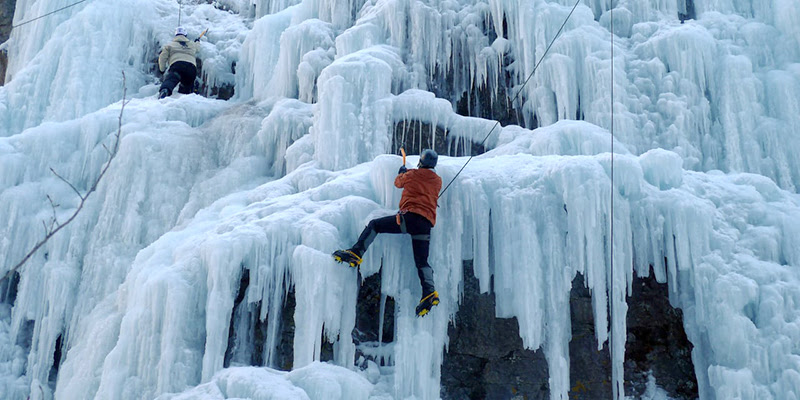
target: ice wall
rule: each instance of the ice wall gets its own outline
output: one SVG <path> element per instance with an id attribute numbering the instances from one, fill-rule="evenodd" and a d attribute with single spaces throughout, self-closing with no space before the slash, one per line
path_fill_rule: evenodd
<path id="1" fill-rule="evenodd" d="M 29 263 L 20 283 L 17 303 L 29 305 L 31 311 L 15 313 L 12 326 L 14 336 L 21 335 L 28 320 L 36 320 L 28 361 L 28 374 L 45 383 L 53 360 L 54 344 L 60 335 L 68 344 L 74 332 L 81 332 L 81 317 L 124 280 L 132 259 L 140 249 L 170 229 L 175 223 L 183 205 L 190 196 L 190 189 L 182 179 L 188 175 L 193 176 L 211 164 L 196 157 L 182 157 L 183 151 L 199 153 L 204 146 L 187 122 L 197 125 L 224 106 L 183 101 L 178 107 L 150 108 L 135 102 L 128 105 L 120 152 L 108 173 L 114 178 L 103 182 L 78 219 Z M 15 237 L 14 241 L 3 240 L 2 249 L 4 269 L 16 263 L 43 234 L 42 225 L 54 212 L 62 223 L 74 209 L 79 200 L 66 183 L 57 180 L 48 169 L 53 168 L 84 194 L 108 157 L 103 145 L 110 146 L 109 136 L 117 131 L 119 109 L 118 105 L 70 122 L 41 126 L 4 140 L 3 163 L 3 197 L 4 213 L 15 216 L 4 229 L 4 237 Z M 51 196 L 58 205 L 53 211 L 42 194 Z M 41 299 L 42 293 L 52 293 L 53 299 Z M 162 124 L 150 125 L 160 119 Z"/>
<path id="2" fill-rule="evenodd" d="M 776 21 L 774 9 L 780 6 L 781 21 L 798 18 L 797 7 L 764 1 L 757 7 L 697 2 L 698 20 L 679 21 L 677 15 L 686 5 L 666 0 L 658 3 L 624 2 L 615 4 L 615 31 L 618 37 L 615 74 L 616 132 L 638 154 L 660 146 L 680 153 L 689 169 L 753 172 L 769 176 L 788 189 L 795 188 L 797 164 L 792 154 L 796 138 L 786 134 L 798 125 L 796 114 L 782 112 L 785 107 L 773 104 L 775 96 L 791 99 L 798 95 L 796 28 Z M 406 2 L 397 0 L 366 3 L 354 25 L 337 35 L 334 65 L 345 56 L 382 43 L 394 47 L 406 65 L 393 69 L 392 95 L 410 88 L 430 89 L 455 103 L 466 91 L 485 86 L 499 97 L 498 76 L 505 66 L 515 84 L 506 95 L 511 99 L 521 88 L 523 92 L 517 103 L 526 124 L 549 125 L 561 119 L 583 119 L 609 129 L 610 125 L 610 17 L 608 1 L 579 5 L 529 86 L 519 86 L 530 74 L 571 9 L 566 3 L 498 1 L 471 4 Z M 251 38 L 245 62 L 266 73 L 253 75 L 248 68 L 239 78 L 244 98 L 294 93 L 294 81 L 313 82 L 331 62 L 331 48 L 323 28 L 297 38 L 289 32 L 310 30 L 306 18 L 329 21 L 316 2 L 306 2 L 259 21 L 259 33 Z M 310 62 L 297 69 L 296 62 L 281 66 L 287 59 L 300 60 L 300 55 L 285 56 L 279 52 L 294 51 L 308 47 Z M 270 50 L 256 52 L 254 46 L 271 40 Z M 314 99 L 310 84 L 299 95 L 304 99 Z M 274 72 L 290 74 L 273 83 Z M 327 39 L 314 45 L 314 36 L 321 34 Z M 336 90 L 357 93 L 357 88 L 343 87 Z M 771 148 L 774 143 L 791 143 L 781 148 Z M 328 131 L 328 124 L 320 121 L 320 129 Z M 348 102 L 358 109 L 360 100 Z"/>
<path id="3" fill-rule="evenodd" d="M 540 58 L 575 3 L 563 1 L 222 1 L 214 5 L 185 2 L 182 13 L 191 35 L 211 28 L 202 46 L 206 80 L 236 84 L 236 98 L 229 103 L 192 96 L 155 101 L 151 59 L 175 26 L 178 3 L 135 0 L 112 5 L 91 2 L 13 32 L 10 47 L 9 83 L 0 90 L 0 214 L 7 223 L 0 242 L 1 270 L 9 269 L 42 234 L 41 224 L 54 214 L 46 196 L 56 199 L 55 215 L 62 220 L 78 205 L 72 190 L 48 171 L 52 167 L 83 191 L 106 160 L 105 145 L 117 130 L 123 69 L 133 101 L 125 108 L 121 152 L 78 220 L 51 242 L 24 268 L 13 312 L 0 314 L 0 365 L 2 394 L 106 399 L 254 397 L 266 390 L 253 379 L 274 379 L 279 393 L 300 398 L 326 389 L 266 371 L 222 370 L 231 324 L 241 326 L 233 307 L 242 274 L 250 274 L 244 304 L 268 324 L 262 360 L 273 362 L 285 293 L 293 287 L 296 297 L 293 375 L 328 376 L 318 362 L 323 340 L 334 343 L 334 364 L 353 369 L 357 273 L 330 261 L 330 251 L 350 245 L 369 218 L 394 213 L 401 192 L 391 186 L 400 158 L 388 154 L 395 124 L 412 120 L 479 143 L 496 122 L 454 114 L 455 104 L 466 93 L 489 90 L 492 104 L 505 104 L 521 90 L 514 105 L 524 125 L 499 128 L 485 141 L 489 153 L 475 158 L 441 200 L 430 259 L 442 302 L 429 317 L 417 319 L 411 313 L 420 295 L 406 239 L 380 236 L 366 256 L 361 275 L 381 274 L 383 295 L 395 298 L 395 343 L 389 350 L 393 366 L 370 387 L 358 382 L 347 390 L 379 398 L 437 398 L 448 324 L 458 310 L 463 259 L 474 259 L 481 290 L 496 293 L 498 317 L 517 317 L 525 347 L 544 350 L 549 366 L 551 399 L 569 397 L 569 290 L 574 274 L 581 273 L 592 292 L 598 348 L 611 344 L 614 383 L 622 396 L 626 299 L 634 273 L 669 283 L 671 304 L 683 309 L 702 399 L 787 399 L 800 397 L 797 333 L 798 265 L 797 141 L 800 89 L 798 6 L 789 1 L 693 1 L 698 19 L 679 21 L 686 2 L 582 1 L 545 60 Z M 615 134 L 614 183 L 610 179 L 611 6 L 616 36 L 614 67 Z M 64 3 L 19 1 L 17 19 L 44 12 Z M 467 159 L 442 157 L 438 171 L 447 183 Z M 255 344 L 242 341 L 238 352 L 256 352 Z M 540 60 L 540 67 L 527 85 L 521 86 Z M 609 231 L 614 223 L 613 264 Z M 54 359 L 58 342 L 64 356 Z"/>
<path id="4" fill-rule="evenodd" d="M 152 9 L 158 9 L 156 2 L 123 2 L 115 6 L 89 2 L 14 29 L 9 40 L 9 68 L 7 74 L 7 107 L 17 111 L 8 116 L 4 125 L 4 136 L 18 133 L 24 128 L 37 125 L 44 120 L 69 120 L 98 109 L 120 99 L 122 92 L 122 71 L 126 72 L 131 87 L 141 87 L 146 79 L 144 64 L 148 61 L 147 49 L 154 35 L 152 23 L 144 22 L 152 19 Z M 18 1 L 15 16 L 15 24 L 67 5 L 67 1 Z M 98 27 L 104 27 L 101 34 L 97 34 Z"/>
<path id="5" fill-rule="evenodd" d="M 783 187 L 793 190 L 797 184 L 795 160 L 791 154 L 797 139 L 789 133 L 797 129 L 796 117 L 780 112 L 770 100 L 788 90 L 790 99 L 797 97 L 797 75 L 793 72 L 798 59 L 796 29 L 781 22 L 798 18 L 798 7 L 781 2 L 695 2 L 699 18 L 681 23 L 675 17 L 680 5 L 670 1 L 653 3 L 621 1 L 615 7 L 615 28 L 618 58 L 615 63 L 616 134 L 636 152 L 640 154 L 652 148 L 663 147 L 680 153 L 689 169 L 754 172 L 773 178 Z M 528 125 L 535 119 L 544 126 L 565 118 L 580 118 L 609 129 L 610 94 L 609 73 L 610 15 L 607 2 L 589 2 L 590 10 L 580 5 L 534 78 L 534 84 L 526 86 L 527 102 L 523 109 Z M 499 2 L 491 2 L 495 27 L 505 18 L 512 50 L 529 49 L 511 66 L 518 82 L 527 77 L 568 11 L 567 2 Z M 782 89 L 774 90 L 775 74 L 781 75 Z M 757 148 L 769 148 L 770 159 L 758 154 Z M 790 143 L 782 149 L 772 148 L 772 143 Z"/>
<path id="6" fill-rule="evenodd" d="M 545 156 L 488 154 L 474 160 L 474 165 L 443 199 L 431 257 L 443 302 L 429 318 L 414 319 L 412 311 L 419 294 L 407 244 L 398 237 L 379 238 L 368 254 L 361 273 L 375 274 L 382 258 L 383 292 L 397 299 L 393 397 L 438 397 L 438 373 L 449 319 L 457 308 L 462 258 L 474 258 L 481 285 L 496 292 L 498 317 L 517 316 L 525 346 L 544 348 L 550 367 L 554 399 L 568 392 L 569 290 L 574 274 L 583 273 L 593 293 L 599 346 L 610 329 L 620 347 L 624 341 L 625 296 L 634 272 L 645 276 L 651 264 L 658 279 L 668 283 L 674 303 L 685 310 L 687 331 L 694 342 L 698 371 L 712 371 L 701 380 L 703 398 L 717 398 L 732 393 L 743 398 L 777 398 L 796 391 L 791 368 L 776 370 L 758 363 L 765 357 L 780 365 L 790 364 L 796 313 L 793 306 L 775 316 L 772 302 L 797 295 L 792 267 L 797 247 L 791 227 L 800 216 L 795 199 L 767 179 L 751 175 L 712 176 L 682 171 L 677 154 L 657 150 L 638 157 L 619 155 L 616 161 L 615 256 L 613 275 L 608 260 L 609 199 L 611 192 L 608 155 Z M 354 325 L 356 272 L 331 262 L 325 250 L 349 243 L 369 216 L 388 212 L 400 193 L 390 185 L 398 157 L 385 155 L 368 164 L 335 173 L 306 166 L 277 181 L 223 198 L 199 214 L 185 227 L 164 236 L 138 255 L 130 274 L 108 307 L 96 307 L 88 320 L 121 320 L 118 336 L 105 359 L 98 397 L 138 398 L 116 394 L 112 388 L 137 384 L 148 394 L 180 390 L 184 385 L 207 381 L 222 365 L 235 289 L 243 269 L 249 269 L 252 285 L 245 298 L 270 310 L 270 320 L 290 278 L 297 298 L 294 366 L 299 367 L 318 359 L 322 336 L 335 343 L 337 364 L 350 365 L 354 352 L 348 333 Z M 69 376 L 97 351 L 96 343 L 90 350 L 77 345 L 63 367 L 64 385 L 56 395 L 74 396 L 87 388 Z M 457 171 L 460 159 L 443 159 L 439 170 L 446 179 Z M 604 294 L 612 283 L 615 305 L 611 321 L 604 318 L 609 312 Z M 132 363 L 131 356 L 152 352 L 153 342 L 161 349 Z M 615 364 L 622 365 L 622 348 L 615 353 Z M 762 300 L 753 293 L 775 292 Z M 582 127 L 561 125 L 564 133 Z M 740 383 L 742 374 L 750 377 L 742 388 Z M 774 216 L 760 218 L 768 207 Z M 492 225 L 492 237 L 484 228 Z M 749 332 L 744 337 L 730 332 Z"/>

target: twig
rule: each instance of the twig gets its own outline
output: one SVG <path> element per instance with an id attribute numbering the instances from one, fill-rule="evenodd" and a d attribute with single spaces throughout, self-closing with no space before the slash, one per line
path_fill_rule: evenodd
<path id="1" fill-rule="evenodd" d="M 49 194 L 48 193 L 47 198 L 50 203 L 53 215 L 49 228 L 46 227 L 46 234 L 50 232 L 54 227 L 58 225 L 56 209 L 56 207 L 60 206 L 60 204 L 55 204 Z"/>
<path id="2" fill-rule="evenodd" d="M 123 70 L 123 86 L 122 105 L 118 120 L 118 130 L 114 137 L 114 144 L 108 159 L 97 178 L 95 180 L 88 191 L 83 196 L 72 184 L 62 177 L 51 168 L 50 169 L 56 176 L 69 185 L 81 200 L 77 208 L 69 218 L 64 223 L 60 224 L 54 220 L 54 229 L 48 230 L 45 223 L 45 229 L 48 231 L 43 239 L 36 243 L 32 249 L 24 256 L 22 260 L 6 272 L 1 280 L 10 277 L 12 273 L 21 268 L 35 253 L 40 248 L 45 244 L 59 231 L 74 220 L 83 208 L 87 199 L 97 188 L 101 180 L 107 171 L 112 161 L 118 152 L 121 133 L 123 112 L 126 104 L 126 78 Z M 53 202 L 50 200 L 52 207 Z M 53 209 L 55 214 L 55 207 Z"/>
<path id="3" fill-rule="evenodd" d="M 37 382 L 38 387 L 40 390 L 41 395 L 41 399 L 43 400 L 45 399 L 43 389 L 41 385 Z M 30 394 L 27 398 L 27 400 L 31 400 Z"/>
<path id="4" fill-rule="evenodd" d="M 77 188 L 64 178 L 60 175 L 51 167 L 50 166 L 50 170 L 53 174 L 72 188 L 73 191 L 77 194 L 79 198 L 84 199 L 84 197 L 77 189 Z"/>

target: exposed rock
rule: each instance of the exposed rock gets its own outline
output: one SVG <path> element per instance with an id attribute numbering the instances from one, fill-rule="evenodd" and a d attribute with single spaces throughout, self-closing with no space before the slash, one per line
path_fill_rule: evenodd
<path id="1" fill-rule="evenodd" d="M 401 121 L 395 124 L 392 145 L 392 154 L 399 154 L 399 149 L 403 146 L 408 155 L 418 155 L 424 149 L 429 148 L 433 142 L 433 149 L 441 155 L 452 156 L 468 156 L 481 154 L 485 152 L 485 147 L 469 140 L 449 134 L 446 130 L 441 127 L 418 121 L 411 120 L 407 121 Z"/>
<path id="2" fill-rule="evenodd" d="M 18 271 L 14 271 L 4 278 L 0 279 L 0 304 L 7 304 L 13 307 L 15 303 L 17 295 L 19 282 L 20 282 L 20 275 Z"/>
<path id="3" fill-rule="evenodd" d="M 508 399 L 512 398 L 537 399 L 549 399 L 548 366 L 541 350 L 534 351 L 523 349 L 516 319 L 494 318 L 494 294 L 479 294 L 477 280 L 473 277 L 471 262 L 466 261 L 464 298 L 456 317 L 456 322 L 449 330 L 450 343 L 442 368 L 442 399 L 480 398 L 485 399 Z M 665 285 L 656 283 L 652 278 L 635 280 L 633 295 L 629 300 L 628 324 L 629 328 L 625 368 L 626 395 L 638 396 L 644 393 L 650 371 L 660 387 L 667 391 L 670 397 L 678 399 L 694 399 L 698 397 L 697 385 L 691 361 L 691 347 L 682 328 L 682 313 L 669 305 Z M 578 276 L 574 281 L 570 299 L 572 334 L 570 345 L 570 373 L 571 383 L 570 400 L 612 398 L 610 359 L 607 346 L 598 352 L 595 334 L 590 292 L 584 286 L 582 277 Z"/>
<path id="4" fill-rule="evenodd" d="M 500 82 L 497 86 L 493 86 L 491 91 L 488 84 L 463 95 L 456 104 L 456 112 L 461 115 L 499 121 L 501 126 L 506 126 L 512 124 L 522 126 L 526 126 L 525 121 L 521 119 L 519 114 L 512 104 L 511 99 L 517 94 L 506 91 L 511 78 L 506 73 L 500 75 Z M 498 93 L 492 93 L 496 89 Z M 532 126 L 531 129 L 538 127 Z M 507 63 L 512 60 L 506 60 Z"/>
<path id="5" fill-rule="evenodd" d="M 246 292 L 250 284 L 249 270 L 243 266 L 243 270 L 239 288 L 234 302 L 234 306 L 230 323 L 228 344 L 223 365 L 227 367 L 234 365 L 266 365 L 264 359 L 268 328 L 267 323 L 268 317 L 264 320 L 260 319 L 262 302 L 250 303 L 244 302 Z M 294 289 L 290 288 L 284 300 L 281 315 L 278 340 L 271 367 L 283 370 L 291 370 L 293 366 L 293 343 L 295 327 L 294 322 L 294 313 L 296 305 Z M 243 325 L 235 323 L 241 319 L 246 319 L 248 323 Z"/>
<path id="6" fill-rule="evenodd" d="M 570 400 L 612 399 L 611 372 L 611 365 L 607 342 L 601 350 L 597 349 L 591 293 L 589 289 L 585 287 L 583 277 L 579 275 L 573 280 L 570 296 L 570 308 L 572 335 L 569 345 L 570 367 Z"/>
<path id="7" fill-rule="evenodd" d="M 227 100 L 234 96 L 234 85 L 230 84 L 221 84 L 218 86 L 209 85 L 204 76 L 202 70 L 203 66 L 203 62 L 202 58 L 197 58 L 197 77 L 195 85 L 196 91 L 206 97 L 215 98 L 222 100 Z M 231 72 L 235 74 L 235 62 L 231 67 Z"/>
<path id="8" fill-rule="evenodd" d="M 698 398 L 698 387 L 691 358 L 692 345 L 688 340 L 682 325 L 682 311 L 671 307 L 668 298 L 667 284 L 658 284 L 652 274 L 649 278 L 634 280 L 632 295 L 629 299 L 628 330 L 626 348 L 625 381 L 630 383 L 626 388 L 626 394 L 637 395 L 644 393 L 648 372 L 651 371 L 659 387 L 663 388 L 672 398 L 693 399 Z"/>
<path id="9" fill-rule="evenodd" d="M 358 306 L 356 310 L 356 324 L 352 336 L 354 341 L 357 345 L 366 342 L 377 342 L 380 329 L 381 278 L 379 273 L 364 279 L 360 287 L 358 297 Z M 383 334 L 381 340 L 384 344 L 394 341 L 394 299 L 387 296 L 383 318 Z M 357 360 L 360 354 L 356 353 Z"/>
<path id="10" fill-rule="evenodd" d="M 293 365 L 293 348 L 295 328 L 294 319 L 294 314 L 296 306 L 296 301 L 294 287 L 287 294 L 281 316 L 280 339 L 277 350 L 275 360 L 274 367 L 288 371 L 292 369 Z M 265 323 L 264 328 L 267 328 Z"/>
<path id="11" fill-rule="evenodd" d="M 4 50 L 0 50 L 0 86 L 3 86 L 5 81 L 5 75 L 7 68 L 8 63 L 7 52 Z"/>
<path id="12" fill-rule="evenodd" d="M 3 0 L 0 3 L 0 44 L 6 42 L 10 36 L 15 8 L 16 0 Z M 7 52 L 6 50 L 0 51 L 0 86 L 4 85 L 6 72 L 8 63 Z"/>
<path id="13" fill-rule="evenodd" d="M 694 0 L 686 0 L 685 4 L 685 8 L 684 12 L 678 11 L 678 17 L 682 24 L 686 19 L 696 19 L 696 13 L 694 4 Z"/>
<path id="14" fill-rule="evenodd" d="M 455 325 L 450 326 L 448 332 L 450 343 L 442 365 L 441 394 L 442 399 L 509 399 L 517 397 L 528 399 L 549 399 L 548 372 L 547 363 L 541 350 L 533 351 L 523 348 L 516 318 L 507 319 L 495 318 L 495 300 L 493 294 L 479 294 L 478 280 L 474 277 L 471 261 L 466 261 L 465 266 L 464 296 L 455 320 Z"/>

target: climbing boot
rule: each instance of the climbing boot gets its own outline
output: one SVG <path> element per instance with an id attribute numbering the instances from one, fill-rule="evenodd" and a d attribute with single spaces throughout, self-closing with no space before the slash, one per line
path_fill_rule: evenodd
<path id="1" fill-rule="evenodd" d="M 416 308 L 416 316 L 420 317 L 424 316 L 429 313 L 432 307 L 438 305 L 440 301 L 439 300 L 438 292 L 434 291 L 428 295 L 423 297 L 420 301 Z"/>
<path id="2" fill-rule="evenodd" d="M 169 92 L 168 89 L 164 88 L 165 89 L 161 89 L 159 93 L 159 97 L 157 98 L 161 99 L 165 98 L 169 96 Z"/>
<path id="3" fill-rule="evenodd" d="M 348 250 L 337 250 L 332 254 L 335 261 L 342 263 L 348 263 L 352 267 L 357 267 L 363 261 L 359 253 L 350 249 Z"/>

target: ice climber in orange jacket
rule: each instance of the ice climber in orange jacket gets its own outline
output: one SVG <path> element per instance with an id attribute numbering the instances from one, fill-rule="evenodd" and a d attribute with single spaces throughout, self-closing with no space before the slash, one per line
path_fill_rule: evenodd
<path id="1" fill-rule="evenodd" d="M 401 166 L 394 183 L 396 187 L 404 189 L 397 214 L 371 220 L 360 235 L 356 243 L 349 250 L 338 250 L 332 254 L 336 261 L 348 263 L 354 268 L 359 265 L 366 250 L 379 233 L 411 234 L 414 259 L 422 289 L 422 298 L 416 309 L 416 315 L 422 316 L 428 313 L 432 307 L 439 303 L 439 297 L 434 287 L 433 270 L 428 263 L 431 229 L 435 224 L 438 195 L 442 185 L 442 180 L 434 170 L 439 156 L 434 150 L 426 149 L 421 154 L 418 169 L 408 170 L 405 166 Z"/>

